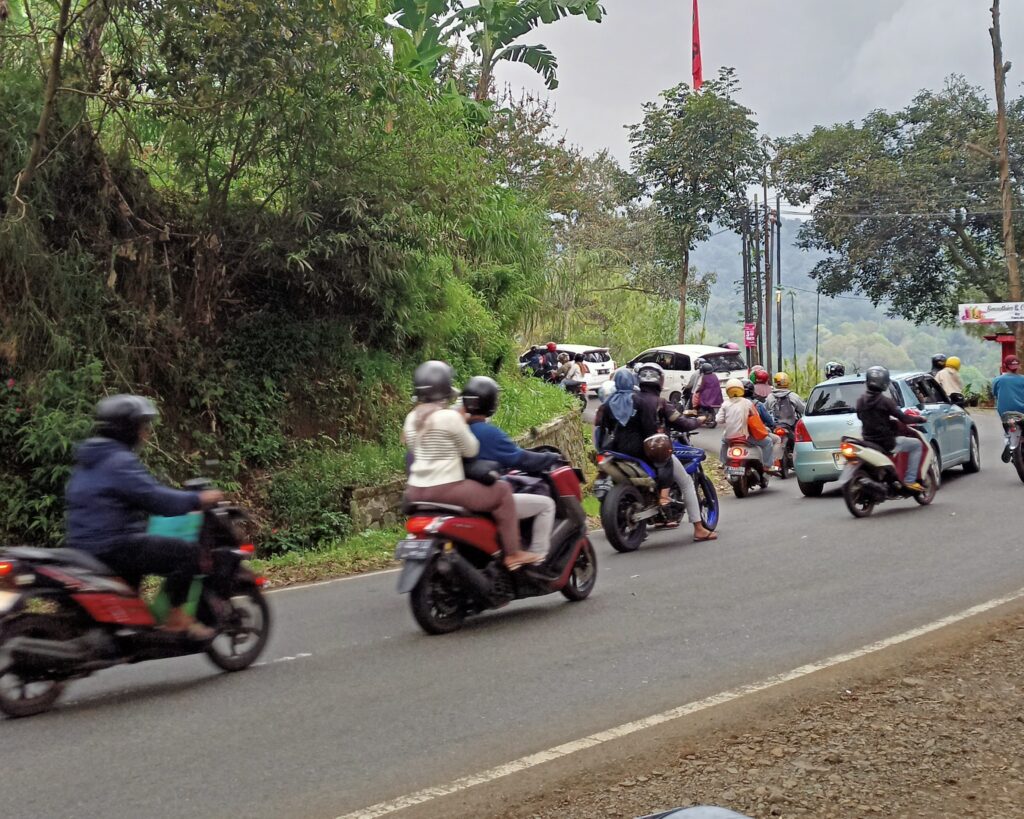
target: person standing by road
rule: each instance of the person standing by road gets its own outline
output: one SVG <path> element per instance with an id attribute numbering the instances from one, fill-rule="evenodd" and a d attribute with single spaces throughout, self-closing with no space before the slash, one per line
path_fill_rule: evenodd
<path id="1" fill-rule="evenodd" d="M 991 386 L 992 392 L 996 400 L 996 409 L 1001 418 L 1006 412 L 1015 412 L 1024 413 L 1024 376 L 1020 372 L 1020 359 L 1015 355 L 1007 355 L 1003 360 L 1003 374 L 994 379 Z M 1011 458 L 1010 442 L 1007 426 L 1004 422 L 1004 447 L 1001 458 L 1004 463 L 1008 463 Z"/>

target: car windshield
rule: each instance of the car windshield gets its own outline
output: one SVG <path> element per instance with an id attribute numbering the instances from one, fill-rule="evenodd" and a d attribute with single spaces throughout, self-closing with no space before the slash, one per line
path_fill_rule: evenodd
<path id="1" fill-rule="evenodd" d="M 604 363 L 610 361 L 610 356 L 607 352 L 601 351 L 591 351 L 583 354 L 585 361 L 592 363 Z"/>
<path id="2" fill-rule="evenodd" d="M 746 365 L 738 353 L 732 353 L 728 354 L 716 354 L 706 356 L 706 360 L 710 362 L 715 372 L 719 373 L 730 372 L 738 370 L 746 370 Z"/>
<path id="3" fill-rule="evenodd" d="M 810 416 L 851 413 L 855 411 L 857 401 L 866 389 L 864 382 L 849 382 L 836 384 L 829 383 L 817 386 L 812 391 L 807 402 L 806 414 Z"/>

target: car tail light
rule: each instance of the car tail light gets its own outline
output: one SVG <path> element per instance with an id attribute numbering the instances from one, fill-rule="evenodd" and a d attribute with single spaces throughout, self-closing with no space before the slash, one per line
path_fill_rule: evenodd
<path id="1" fill-rule="evenodd" d="M 857 458 L 857 450 L 856 446 L 847 442 L 841 445 L 840 450 L 842 455 L 849 460 L 853 460 Z"/>
<path id="2" fill-rule="evenodd" d="M 411 534 L 420 534 L 427 530 L 435 519 L 427 516 L 417 516 L 409 518 L 406 524 L 406 530 Z"/>
<path id="3" fill-rule="evenodd" d="M 802 418 L 797 423 L 795 427 L 794 434 L 796 443 L 812 443 L 812 439 Z"/>

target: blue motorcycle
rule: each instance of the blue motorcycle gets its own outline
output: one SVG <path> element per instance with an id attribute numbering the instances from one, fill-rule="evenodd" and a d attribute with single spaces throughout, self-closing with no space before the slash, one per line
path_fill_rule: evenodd
<path id="1" fill-rule="evenodd" d="M 601 476 L 595 483 L 594 494 L 600 502 L 602 527 L 611 545 L 619 552 L 635 552 L 646 538 L 648 525 L 678 525 L 686 513 L 681 488 L 674 483 L 670 489 L 670 503 L 666 506 L 660 504 L 656 470 L 644 461 L 622 453 L 609 450 L 598 455 L 597 464 Z M 685 433 L 672 432 L 673 453 L 693 479 L 697 493 L 703 525 L 710 530 L 715 530 L 719 519 L 719 501 L 715 487 L 702 468 L 707 453 L 698 447 L 691 446 Z"/>

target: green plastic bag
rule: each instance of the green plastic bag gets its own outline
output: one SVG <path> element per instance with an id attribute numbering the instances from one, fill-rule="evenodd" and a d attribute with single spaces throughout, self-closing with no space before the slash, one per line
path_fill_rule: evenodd
<path id="1" fill-rule="evenodd" d="M 198 541 L 203 519 L 202 512 L 195 512 L 184 515 L 172 517 L 150 516 L 147 533 L 151 535 L 178 539 L 194 543 Z"/>

